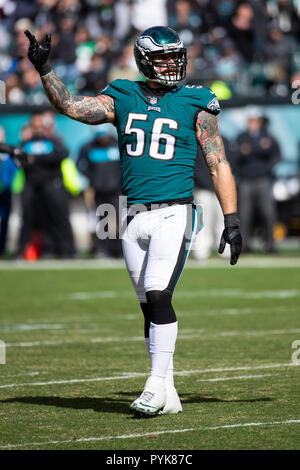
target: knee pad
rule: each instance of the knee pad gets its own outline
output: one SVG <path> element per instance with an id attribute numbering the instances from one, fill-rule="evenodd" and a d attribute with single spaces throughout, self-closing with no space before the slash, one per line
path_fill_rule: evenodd
<path id="1" fill-rule="evenodd" d="M 177 321 L 175 312 L 171 303 L 172 297 L 170 294 L 164 291 L 156 291 L 155 290 L 146 292 L 146 296 L 148 304 L 150 308 L 150 319 L 152 323 L 157 324 L 165 324 L 172 323 Z"/>

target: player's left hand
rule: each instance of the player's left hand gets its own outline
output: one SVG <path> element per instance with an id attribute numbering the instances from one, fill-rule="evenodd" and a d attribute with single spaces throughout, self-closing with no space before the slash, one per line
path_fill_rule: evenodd
<path id="1" fill-rule="evenodd" d="M 36 40 L 35 36 L 31 34 L 29 30 L 26 30 L 24 33 L 27 37 L 29 39 L 30 43 L 28 51 L 28 57 L 37 70 L 41 74 L 39 75 L 44 75 L 51 71 L 51 67 L 48 61 L 49 57 L 51 48 L 51 35 L 47 33 L 45 41 L 40 43 Z"/>
<path id="2" fill-rule="evenodd" d="M 231 253 L 230 262 L 231 265 L 235 265 L 237 262 L 241 252 L 242 248 L 242 237 L 240 232 L 239 221 L 237 214 L 229 214 L 225 216 L 225 228 L 223 231 L 218 251 L 221 255 L 224 251 L 227 242 L 230 246 Z"/>

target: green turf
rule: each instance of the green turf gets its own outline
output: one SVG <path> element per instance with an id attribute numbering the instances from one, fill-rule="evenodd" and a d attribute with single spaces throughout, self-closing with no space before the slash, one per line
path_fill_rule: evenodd
<path id="1" fill-rule="evenodd" d="M 300 388 L 300 366 L 291 366 L 292 342 L 300 339 L 300 300 L 299 267 L 253 268 L 227 266 L 223 268 L 186 268 L 178 285 L 174 299 L 174 306 L 178 315 L 179 329 L 175 358 L 176 375 L 175 383 L 183 404 L 183 413 L 149 419 L 134 419 L 130 413 L 129 404 L 142 390 L 150 365 L 145 352 L 142 317 L 125 269 L 27 269 L 0 270 L 1 283 L 0 340 L 7 342 L 6 364 L 0 365 L 0 448 L 37 449 L 189 449 L 300 449 L 300 422 L 293 423 L 289 420 L 300 420 L 299 392 Z M 249 426 L 224 426 L 257 423 Z M 59 381 L 68 383 L 46 383 Z"/>

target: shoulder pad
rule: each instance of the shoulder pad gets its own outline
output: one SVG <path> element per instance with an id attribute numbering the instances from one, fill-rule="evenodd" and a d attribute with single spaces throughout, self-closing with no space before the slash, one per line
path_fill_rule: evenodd
<path id="1" fill-rule="evenodd" d="M 125 79 L 116 79 L 110 83 L 103 89 L 101 90 L 100 94 L 105 94 L 110 95 L 114 92 L 118 92 L 127 94 L 128 93 L 132 90 L 133 86 L 133 82 L 129 80 Z"/>

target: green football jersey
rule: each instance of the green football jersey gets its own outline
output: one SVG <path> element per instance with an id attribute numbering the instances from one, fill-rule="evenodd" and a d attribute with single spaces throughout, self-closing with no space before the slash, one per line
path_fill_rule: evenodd
<path id="1" fill-rule="evenodd" d="M 216 115 L 220 110 L 217 98 L 210 89 L 199 85 L 183 85 L 172 88 L 159 99 L 145 97 L 141 89 L 140 82 L 135 82 L 124 79 L 119 79 L 110 83 L 101 93 L 113 97 L 115 105 L 115 125 L 117 129 L 121 163 L 121 186 L 123 194 L 127 196 L 129 203 L 147 203 L 192 197 L 194 185 L 194 169 L 197 150 L 197 142 L 195 132 L 196 115 L 202 108 Z"/>

